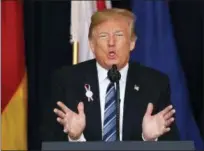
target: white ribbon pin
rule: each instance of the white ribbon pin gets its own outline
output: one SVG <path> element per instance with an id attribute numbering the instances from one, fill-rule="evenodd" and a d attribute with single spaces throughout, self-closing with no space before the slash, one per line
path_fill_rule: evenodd
<path id="1" fill-rule="evenodd" d="M 85 87 L 86 92 L 86 94 L 85 92 L 87 99 L 88 97 L 88 102 L 93 101 L 93 97 L 91 96 L 93 96 L 93 92 L 91 91 L 90 86 L 89 84 L 85 84 L 84 89 Z"/>

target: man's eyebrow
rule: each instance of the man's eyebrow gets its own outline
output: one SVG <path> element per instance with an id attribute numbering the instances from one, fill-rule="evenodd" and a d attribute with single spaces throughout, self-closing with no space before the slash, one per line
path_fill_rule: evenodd
<path id="1" fill-rule="evenodd" d="M 99 32 L 98 35 L 108 34 L 110 33 L 106 32 L 102 31 L 103 32 Z M 123 33 L 123 31 L 121 30 L 117 30 L 113 33 Z"/>
<path id="2" fill-rule="evenodd" d="M 106 32 L 100 32 L 99 35 L 102 34 L 109 34 Z"/>
<path id="3" fill-rule="evenodd" d="M 117 30 L 113 33 L 124 32 L 121 30 Z M 108 32 L 101 32 L 98 34 L 108 34 Z"/>

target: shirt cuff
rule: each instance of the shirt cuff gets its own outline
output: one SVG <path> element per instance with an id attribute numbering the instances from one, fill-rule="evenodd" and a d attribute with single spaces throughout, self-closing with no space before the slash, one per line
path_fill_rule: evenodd
<path id="1" fill-rule="evenodd" d="M 148 141 L 144 139 L 143 133 L 142 132 L 142 137 L 143 141 Z M 158 138 L 157 138 L 153 141 L 158 141 Z"/>
<path id="2" fill-rule="evenodd" d="M 82 133 L 80 137 L 78 137 L 80 138 L 75 140 L 71 139 L 68 135 L 69 142 L 85 142 L 86 140 L 83 133 Z"/>

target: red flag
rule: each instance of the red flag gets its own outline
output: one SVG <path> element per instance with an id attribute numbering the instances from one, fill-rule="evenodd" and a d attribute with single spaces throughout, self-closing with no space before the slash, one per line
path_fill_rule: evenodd
<path id="1" fill-rule="evenodd" d="M 23 14 L 22 9 L 23 1 L 11 0 L 13 1 L 5 0 L 1 2 L 2 14 L 2 18 L 1 22 L 2 24 L 1 28 L 2 34 L 2 80 L 1 78 L 2 84 L 2 105 L 1 109 L 2 115 L 2 150 L 27 150 L 27 136 L 26 111 L 27 105 L 26 81 L 25 58 L 24 49 L 23 18 Z"/>

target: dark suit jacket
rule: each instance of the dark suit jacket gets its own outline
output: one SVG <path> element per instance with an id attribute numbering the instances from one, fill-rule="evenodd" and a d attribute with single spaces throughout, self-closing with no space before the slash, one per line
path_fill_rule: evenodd
<path id="1" fill-rule="evenodd" d="M 56 102 L 58 101 L 62 101 L 73 111 L 77 112 L 77 106 L 79 101 L 83 101 L 85 106 L 86 123 L 86 127 L 84 131 L 84 134 L 87 141 L 93 141 L 102 140 L 101 123 L 101 117 L 100 106 L 98 81 L 97 77 L 96 60 L 92 60 L 86 62 L 75 65 L 71 67 L 64 67 L 57 71 L 54 75 L 52 81 L 52 89 L 51 96 L 50 100 L 48 100 L 46 108 L 47 113 L 44 114 L 42 131 L 44 141 L 67 141 L 67 135 L 63 132 L 63 128 L 56 120 L 56 116 L 53 111 L 54 108 L 57 107 Z M 125 94 L 124 108 L 123 133 L 123 140 L 142 140 L 141 133 L 142 135 L 142 119 L 144 115 L 147 108 L 147 103 L 152 102 L 155 108 L 154 113 L 158 112 L 165 108 L 167 105 L 171 104 L 170 100 L 170 96 L 169 81 L 167 76 L 159 72 L 149 68 L 143 66 L 137 63 L 129 62 L 129 68 L 127 78 Z M 159 140 L 177 140 L 178 136 L 177 129 L 174 123 L 171 127 L 171 131 L 159 138 Z M 85 91 L 84 84 L 90 84 L 93 95 L 94 102 L 89 102 L 85 95 Z M 141 87 L 139 91 L 134 90 L 134 86 L 135 84 Z"/>

